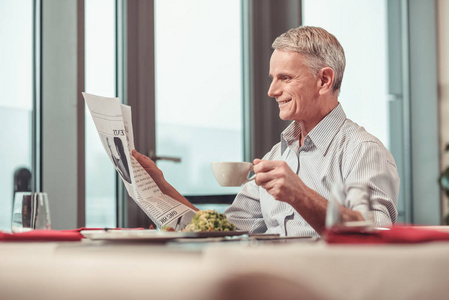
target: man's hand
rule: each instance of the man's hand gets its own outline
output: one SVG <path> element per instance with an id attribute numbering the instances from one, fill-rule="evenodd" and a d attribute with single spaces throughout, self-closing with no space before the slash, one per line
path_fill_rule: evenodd
<path id="1" fill-rule="evenodd" d="M 152 160 L 148 157 L 144 155 L 143 155 L 135 150 L 133 150 L 132 153 L 133 156 L 153 179 L 159 187 L 163 186 L 164 182 L 165 184 L 165 179 L 162 172 Z"/>
<path id="2" fill-rule="evenodd" d="M 299 177 L 298 175 L 294 173 L 285 161 L 271 161 L 256 159 L 252 162 L 254 163 L 254 172 L 256 175 L 255 183 L 264 188 L 269 194 L 273 196 L 276 200 L 286 202 L 293 205 L 299 201 L 299 196 L 304 195 L 308 188 Z"/>
<path id="3" fill-rule="evenodd" d="M 140 164 L 150 176 L 156 183 L 162 192 L 163 193 L 177 200 L 187 206 L 197 211 L 198 209 L 194 206 L 173 187 L 166 181 L 161 170 L 157 166 L 150 158 L 140 153 L 133 149 L 132 154 L 133 156 Z"/>

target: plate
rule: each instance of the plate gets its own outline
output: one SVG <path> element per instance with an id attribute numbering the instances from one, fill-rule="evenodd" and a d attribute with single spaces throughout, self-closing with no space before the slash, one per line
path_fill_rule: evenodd
<path id="1" fill-rule="evenodd" d="M 247 234 L 247 231 L 227 231 L 221 232 L 217 231 L 207 232 L 172 232 L 168 231 L 146 230 L 84 230 L 80 233 L 90 240 L 105 241 L 141 242 L 165 242 L 176 239 L 195 238 L 209 238 L 214 237 L 237 236 Z"/>
<path id="2" fill-rule="evenodd" d="M 235 236 L 239 236 L 243 235 L 248 234 L 248 231 L 210 231 L 206 232 L 182 232 L 184 233 L 193 235 L 188 237 L 197 238 L 207 238 L 218 237 Z"/>
<path id="3" fill-rule="evenodd" d="M 82 235 L 91 240 L 104 241 L 124 241 L 129 242 L 136 241 L 140 242 L 144 241 L 151 242 L 164 242 L 180 238 L 184 238 L 187 236 L 183 233 L 179 232 L 169 232 L 153 230 L 87 230 L 85 231 L 81 231 Z"/>
<path id="4" fill-rule="evenodd" d="M 278 234 L 250 234 L 249 236 L 257 240 L 264 241 L 276 241 L 295 240 L 313 240 L 316 238 L 312 236 L 281 236 Z"/>

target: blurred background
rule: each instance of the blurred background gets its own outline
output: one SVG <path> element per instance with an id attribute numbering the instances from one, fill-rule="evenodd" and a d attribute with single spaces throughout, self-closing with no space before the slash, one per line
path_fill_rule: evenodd
<path id="1" fill-rule="evenodd" d="M 54 230 L 81 227 L 121 227 L 148 226 L 150 221 L 127 195 L 103 148 L 89 113 L 81 96 L 81 91 L 118 99 L 132 107 L 136 149 L 154 158 L 163 157 L 180 158 L 180 162 L 156 160 L 168 181 L 201 209 L 212 208 L 222 212 L 232 201 L 239 188 L 221 188 L 212 176 L 211 161 L 249 161 L 262 156 L 271 149 L 288 123 L 279 120 L 277 104 L 266 95 L 270 82 L 268 71 L 272 40 L 289 29 L 303 25 L 321 26 L 335 35 L 345 50 L 347 64 L 339 99 L 348 117 L 379 138 L 394 155 L 401 178 L 399 206 L 399 223 L 442 224 L 447 213 L 446 197 L 438 185 L 439 174 L 449 163 L 443 152 L 449 140 L 448 122 L 449 44 L 449 22 L 445 20 L 449 5 L 448 1 L 389 0 L 150 0 L 0 0 L 0 121 L 0 230 L 10 231 L 13 193 L 24 190 L 38 190 L 48 192 Z"/>

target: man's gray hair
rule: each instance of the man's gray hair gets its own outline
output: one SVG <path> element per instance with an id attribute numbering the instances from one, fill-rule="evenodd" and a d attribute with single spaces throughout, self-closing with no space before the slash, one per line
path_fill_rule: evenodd
<path id="1" fill-rule="evenodd" d="M 335 77 L 332 88 L 334 92 L 339 93 L 343 77 L 345 66 L 345 57 L 343 48 L 335 37 L 325 30 L 319 27 L 302 26 L 297 28 L 291 29 L 276 38 L 272 45 L 273 50 L 274 49 L 291 51 L 299 53 L 306 58 L 306 63 L 313 75 L 316 76 L 321 69 L 325 67 L 329 67 L 333 69 L 335 73 Z"/>

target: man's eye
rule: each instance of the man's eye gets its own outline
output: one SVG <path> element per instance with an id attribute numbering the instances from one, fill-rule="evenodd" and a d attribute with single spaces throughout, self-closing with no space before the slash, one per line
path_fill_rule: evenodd
<path id="1" fill-rule="evenodd" d="M 290 80 L 290 77 L 288 76 L 282 76 L 281 79 L 282 81 L 286 81 Z"/>

